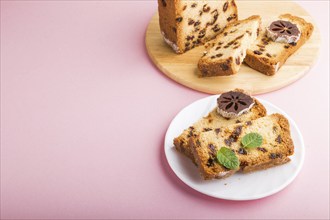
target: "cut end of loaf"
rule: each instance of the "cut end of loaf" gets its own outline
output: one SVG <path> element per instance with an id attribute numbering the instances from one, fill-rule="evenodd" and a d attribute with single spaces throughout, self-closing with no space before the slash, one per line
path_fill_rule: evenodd
<path id="1" fill-rule="evenodd" d="M 158 0 L 159 22 L 161 31 L 163 32 L 165 42 L 169 44 L 176 53 L 183 53 L 197 46 L 201 45 L 214 38 L 219 33 L 220 33 L 227 24 L 237 20 L 237 7 L 234 0 L 201 1 L 197 0 L 192 0 L 188 1 L 182 0 Z"/>

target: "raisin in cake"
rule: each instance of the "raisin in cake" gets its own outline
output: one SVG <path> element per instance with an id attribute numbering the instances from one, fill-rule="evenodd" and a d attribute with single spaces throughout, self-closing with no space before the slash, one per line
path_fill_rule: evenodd
<path id="1" fill-rule="evenodd" d="M 221 34 L 219 34 L 216 38 L 208 47 L 212 47 L 208 51 L 204 53 L 203 57 L 199 60 L 198 67 L 200 71 L 198 74 L 200 77 L 219 76 L 231 75 L 237 73 L 246 55 L 246 51 L 254 42 L 257 38 L 259 28 L 261 24 L 261 20 L 260 16 L 252 16 L 244 20 L 234 22 L 228 25 Z"/>
<path id="2" fill-rule="evenodd" d="M 292 54 L 296 51 L 309 39 L 312 34 L 313 30 L 313 25 L 307 22 L 303 19 L 289 14 L 285 14 L 280 16 L 272 21 L 266 24 L 263 28 L 257 40 L 247 52 L 245 63 L 254 69 L 258 71 L 267 75 L 274 75 Z M 298 31 L 295 29 L 298 28 Z"/>
<path id="3" fill-rule="evenodd" d="M 243 122 L 247 122 L 258 118 L 266 116 L 266 110 L 264 106 L 256 99 L 252 98 L 254 103 L 254 105 L 245 112 L 239 116 L 230 118 L 220 115 L 218 107 L 214 108 L 207 116 L 202 118 L 196 122 L 191 126 L 183 131 L 180 135 L 174 139 L 174 145 L 178 151 L 182 153 L 189 158 L 195 163 L 194 157 L 188 143 L 190 137 L 194 137 L 198 135 L 198 134 L 202 132 L 206 132 L 213 129 L 216 131 L 220 131 L 221 127 Z M 227 93 L 230 96 L 235 93 L 240 95 L 244 95 L 243 90 L 235 90 L 223 94 L 218 98 L 218 102 L 223 95 L 224 97 Z"/>
<path id="4" fill-rule="evenodd" d="M 217 160 L 216 155 L 218 150 L 222 147 L 226 147 L 232 150 L 238 158 L 240 163 L 240 171 L 245 172 L 250 172 L 268 168 L 285 163 L 290 161 L 289 156 L 294 153 L 294 146 L 291 138 L 289 122 L 282 114 L 273 114 L 251 121 L 232 125 L 221 129 L 220 131 L 212 130 L 200 133 L 197 137 L 190 138 L 189 143 L 195 158 L 201 174 L 204 179 L 221 178 L 228 177 L 238 170 L 234 170 L 228 169 L 220 164 Z M 244 135 L 255 132 L 261 135 L 263 139 L 260 147 L 244 149 L 241 144 L 241 140 Z"/>
<path id="5" fill-rule="evenodd" d="M 176 53 L 183 53 L 214 38 L 217 34 L 221 32 L 228 23 L 237 20 L 237 7 L 234 0 L 158 0 L 159 21 L 160 29 L 166 43 L 170 45 Z"/>

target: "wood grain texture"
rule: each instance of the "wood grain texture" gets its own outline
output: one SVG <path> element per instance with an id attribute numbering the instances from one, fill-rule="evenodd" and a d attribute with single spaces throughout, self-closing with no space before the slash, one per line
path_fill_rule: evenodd
<path id="1" fill-rule="evenodd" d="M 199 78 L 196 74 L 198 70 L 197 65 L 198 61 L 202 55 L 204 50 L 203 46 L 198 47 L 181 55 L 175 54 L 169 46 L 164 41 L 160 32 L 158 21 L 158 13 L 155 14 L 151 20 L 147 29 L 145 42 L 149 56 L 156 66 L 166 75 L 170 78 L 179 83 L 195 90 L 211 94 L 218 94 L 232 89 L 239 88 L 246 90 L 255 95 L 270 92 L 282 88 L 294 82 L 304 76 L 314 64 L 318 57 L 321 39 L 320 38 L 320 33 L 311 16 L 301 7 L 296 3 L 289 1 L 237 1 L 239 19 L 243 19 L 255 14 L 261 15 L 264 21 L 272 17 L 276 17 L 281 14 L 289 13 L 303 18 L 307 21 L 313 23 L 314 27 L 314 32 L 311 37 L 296 53 L 292 55 L 277 73 L 273 76 L 267 76 L 256 71 L 243 64 L 240 70 L 236 75 L 230 76 L 203 78 Z"/>

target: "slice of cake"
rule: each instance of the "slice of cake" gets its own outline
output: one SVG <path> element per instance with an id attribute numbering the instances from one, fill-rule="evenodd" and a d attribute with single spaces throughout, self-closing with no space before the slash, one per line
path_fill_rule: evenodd
<path id="1" fill-rule="evenodd" d="M 214 129 L 209 131 L 200 133 L 197 137 L 190 138 L 189 143 L 192 151 L 195 158 L 201 174 L 204 179 L 223 178 L 231 175 L 237 171 L 250 172 L 268 168 L 285 163 L 290 161 L 289 156 L 294 153 L 294 146 L 290 134 L 290 128 L 288 120 L 282 114 L 274 114 L 251 121 L 237 124 L 222 128 L 219 132 Z M 230 163 L 226 165 L 219 162 L 219 149 L 225 148 L 238 159 L 238 168 L 232 169 L 227 167 Z M 260 144 L 252 146 L 256 140 Z M 255 141 L 252 136 L 258 137 Z M 243 144 L 248 144 L 245 148 Z"/>
<path id="2" fill-rule="evenodd" d="M 188 143 L 190 137 L 194 137 L 202 132 L 206 132 L 210 130 L 220 131 L 222 127 L 235 124 L 237 123 L 246 122 L 262 117 L 266 116 L 266 108 L 257 100 L 251 97 L 252 103 L 247 100 L 245 101 L 246 96 L 250 97 L 241 90 L 236 90 L 227 92 L 222 94 L 218 99 L 218 107 L 214 108 L 207 116 L 202 118 L 196 122 L 191 126 L 183 131 L 180 135 L 174 139 L 174 145 L 178 151 L 182 153 L 192 160 L 195 163 L 194 157 Z M 231 112 L 229 108 L 226 111 L 226 106 L 222 106 L 223 100 L 228 101 L 230 100 L 232 96 L 235 98 L 240 95 L 240 98 L 236 100 L 246 102 L 244 103 L 248 104 L 239 109 L 235 110 L 235 105 L 233 105 L 234 109 Z M 251 107 L 251 103 L 253 104 Z"/>
<path id="3" fill-rule="evenodd" d="M 246 50 L 253 44 L 256 39 L 258 35 L 259 28 L 261 24 L 261 20 L 260 16 L 252 16 L 244 20 L 234 22 L 228 25 L 221 34 L 218 35 L 215 40 L 210 43 L 208 51 L 204 53 L 203 57 L 199 61 L 198 68 L 201 71 L 197 74 L 201 77 L 220 76 L 231 75 L 237 73 L 246 55 Z"/>
<path id="4" fill-rule="evenodd" d="M 292 54 L 296 51 L 309 39 L 312 34 L 313 30 L 313 25 L 307 22 L 303 19 L 289 14 L 285 14 L 280 16 L 272 21 L 266 24 L 266 27 L 263 28 L 257 40 L 247 52 L 245 63 L 254 69 L 258 71 L 267 75 L 274 75 Z"/>
<path id="5" fill-rule="evenodd" d="M 203 44 L 213 38 L 222 31 L 225 26 L 230 22 L 237 20 L 237 7 L 234 0 L 158 0 L 159 21 L 160 29 L 166 43 L 170 45 L 176 53 L 183 53 L 199 45 Z"/>

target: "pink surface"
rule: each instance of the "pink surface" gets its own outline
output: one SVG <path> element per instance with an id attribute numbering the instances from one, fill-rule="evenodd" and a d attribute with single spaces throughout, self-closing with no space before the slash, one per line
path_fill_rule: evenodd
<path id="1" fill-rule="evenodd" d="M 306 154 L 305 163 L 301 172 L 292 184 L 282 191 L 270 197 L 254 201 L 236 202 L 215 199 L 201 194 L 189 188 L 176 177 L 169 167 L 164 157 L 163 146 L 165 132 L 173 117 L 184 107 L 194 101 L 207 95 L 184 87 L 165 77 L 149 60 L 144 45 L 145 29 L 157 6 L 155 1 L 68 1 L 34 1 L 1 1 L 1 215 L 2 219 L 13 218 L 88 218 L 259 218 L 263 219 L 270 218 L 329 218 L 329 15 L 329 2 L 298 2 L 313 15 L 322 32 L 323 44 L 319 60 L 315 67 L 301 80 L 281 90 L 258 96 L 282 108 L 296 121 L 304 136 L 306 144 Z"/>

